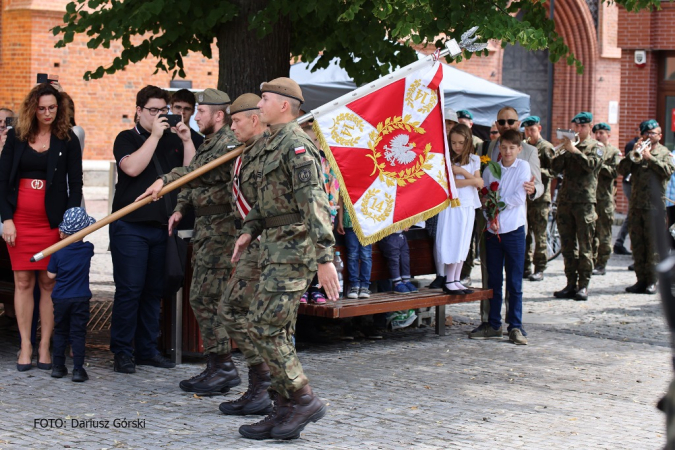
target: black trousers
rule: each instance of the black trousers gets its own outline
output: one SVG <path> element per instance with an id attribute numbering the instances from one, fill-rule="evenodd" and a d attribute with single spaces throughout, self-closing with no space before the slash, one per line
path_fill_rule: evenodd
<path id="1" fill-rule="evenodd" d="M 70 342 L 73 355 L 74 367 L 81 367 L 84 363 L 86 330 L 90 315 L 90 296 L 85 298 L 53 299 L 55 323 L 53 341 L 53 365 L 65 365 L 65 350 L 68 343 Z"/>

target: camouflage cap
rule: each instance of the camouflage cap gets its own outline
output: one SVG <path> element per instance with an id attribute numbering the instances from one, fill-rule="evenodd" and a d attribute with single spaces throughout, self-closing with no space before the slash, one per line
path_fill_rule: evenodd
<path id="1" fill-rule="evenodd" d="M 248 93 L 240 96 L 227 108 L 227 112 L 231 115 L 233 115 L 240 112 L 252 110 L 259 110 L 258 106 L 257 106 L 261 99 L 258 95 L 252 93 Z"/>
<path id="2" fill-rule="evenodd" d="M 291 79 L 284 77 L 280 77 L 268 82 L 262 82 L 260 88 L 262 93 L 269 92 L 295 99 L 304 104 L 304 99 L 302 95 L 302 91 L 298 83 Z"/>
<path id="3" fill-rule="evenodd" d="M 473 120 L 473 115 L 467 110 L 461 110 L 457 111 L 457 117 L 460 118 L 466 119 Z"/>
<path id="4" fill-rule="evenodd" d="M 201 92 L 197 93 L 196 96 L 197 103 L 201 105 L 222 105 L 232 103 L 227 93 L 215 89 L 209 88 Z"/>
<path id="5" fill-rule="evenodd" d="M 656 120 L 652 119 L 645 121 L 640 124 L 640 133 L 643 134 L 653 129 L 657 128 L 661 127 L 660 126 Z"/>
<path id="6" fill-rule="evenodd" d="M 457 114 L 454 109 L 450 108 L 447 108 L 444 113 L 445 117 L 445 120 L 449 120 L 451 121 L 458 122 L 458 118 Z"/>
<path id="7" fill-rule="evenodd" d="M 523 127 L 527 127 L 535 125 L 540 124 L 540 117 L 538 116 L 529 116 L 524 119 L 523 118 L 522 125 Z"/>
<path id="8" fill-rule="evenodd" d="M 593 132 L 595 133 L 596 131 L 601 130 L 611 131 L 611 128 L 607 123 L 601 122 L 593 126 L 592 131 Z"/>
<path id="9" fill-rule="evenodd" d="M 593 117 L 592 113 L 588 112 L 579 112 L 571 121 L 571 123 L 579 124 L 583 124 L 592 123 Z"/>

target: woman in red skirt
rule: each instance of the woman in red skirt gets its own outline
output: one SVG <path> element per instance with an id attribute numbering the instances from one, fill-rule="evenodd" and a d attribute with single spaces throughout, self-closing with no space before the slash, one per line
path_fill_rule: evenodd
<path id="1" fill-rule="evenodd" d="M 31 327 L 34 303 L 33 296 L 36 278 L 40 288 L 40 310 L 41 332 L 38 356 L 38 368 L 51 370 L 50 340 L 54 325 L 53 308 L 51 297 L 54 281 L 47 277 L 48 257 L 36 263 L 30 263 L 31 256 L 59 241 L 58 226 L 66 210 L 82 203 L 82 158 L 79 141 L 71 130 L 72 107 L 58 91 L 47 82 L 33 88 L 22 104 L 16 127 L 8 132 L 6 142 L 0 156 L 0 217 L 3 224 L 2 237 L 7 244 L 14 273 L 15 291 L 14 300 L 18 326 L 21 338 L 21 350 L 16 368 L 21 372 L 32 368 Z"/>

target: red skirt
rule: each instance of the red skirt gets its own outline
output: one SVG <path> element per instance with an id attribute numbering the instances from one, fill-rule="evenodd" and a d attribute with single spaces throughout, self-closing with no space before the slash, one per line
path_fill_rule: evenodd
<path id="1" fill-rule="evenodd" d="M 37 262 L 31 263 L 30 258 L 35 254 L 54 244 L 60 240 L 58 228 L 52 229 L 49 224 L 45 207 L 46 182 L 42 180 L 32 180 L 20 179 L 17 204 L 13 219 L 16 230 L 16 237 L 15 246 L 7 246 L 13 270 L 46 270 L 50 259 L 46 257 Z M 37 190 L 33 187 L 42 187 Z M 38 181 L 42 181 L 41 185 Z"/>

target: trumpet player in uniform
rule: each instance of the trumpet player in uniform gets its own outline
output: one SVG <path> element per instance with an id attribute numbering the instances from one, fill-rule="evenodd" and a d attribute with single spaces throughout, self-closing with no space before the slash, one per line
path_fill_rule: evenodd
<path id="1" fill-rule="evenodd" d="M 567 284 L 562 290 L 554 292 L 556 298 L 571 298 L 582 301 L 588 300 L 588 287 L 593 268 L 593 253 L 592 244 L 597 216 L 595 210 L 598 173 L 601 167 L 604 150 L 595 139 L 591 139 L 592 116 L 591 112 L 582 112 L 573 117 L 574 130 L 578 136 L 578 143 L 572 143 L 569 138 L 565 137 L 561 146 L 553 160 L 552 169 L 557 173 L 562 173 L 564 177 L 558 198 L 557 223 L 561 239 Z"/>
<path id="2" fill-rule="evenodd" d="M 604 148 L 602 163 L 598 176 L 596 212 L 598 217 L 593 244 L 594 266 L 593 275 L 605 275 L 607 263 L 612 251 L 611 239 L 615 208 L 614 196 L 616 191 L 615 186 L 615 181 L 617 177 L 617 169 L 620 159 L 620 151 L 609 143 L 611 128 L 608 124 L 602 122 L 593 126 L 592 130 L 596 139 Z"/>
<path id="3" fill-rule="evenodd" d="M 552 144 L 541 137 L 540 117 L 536 116 L 529 116 L 522 121 L 527 143 L 537 148 L 540 164 L 541 177 L 545 192 L 538 198 L 534 199 L 528 198 L 527 203 L 527 226 L 525 264 L 523 277 L 533 281 L 539 281 L 543 280 L 547 262 L 547 232 L 548 216 L 551 203 L 550 182 L 553 177 L 551 170 L 554 153 L 554 148 Z M 534 263 L 534 273 L 530 270 Z"/>
<path id="4" fill-rule="evenodd" d="M 633 250 L 634 265 L 637 278 L 637 282 L 633 286 L 627 287 L 625 292 L 655 294 L 656 286 L 655 259 L 654 255 L 655 249 L 651 225 L 651 210 L 657 208 L 665 209 L 664 197 L 666 184 L 675 170 L 671 155 L 667 148 L 659 143 L 662 135 L 660 125 L 654 120 L 649 120 L 641 124 L 641 135 L 648 135 L 638 140 L 633 150 L 619 162 L 618 172 L 625 177 L 631 175 L 632 192 L 629 201 L 629 210 L 628 219 L 630 223 L 629 231 Z M 656 205 L 651 202 L 650 181 L 653 176 L 657 180 L 661 199 Z"/>

